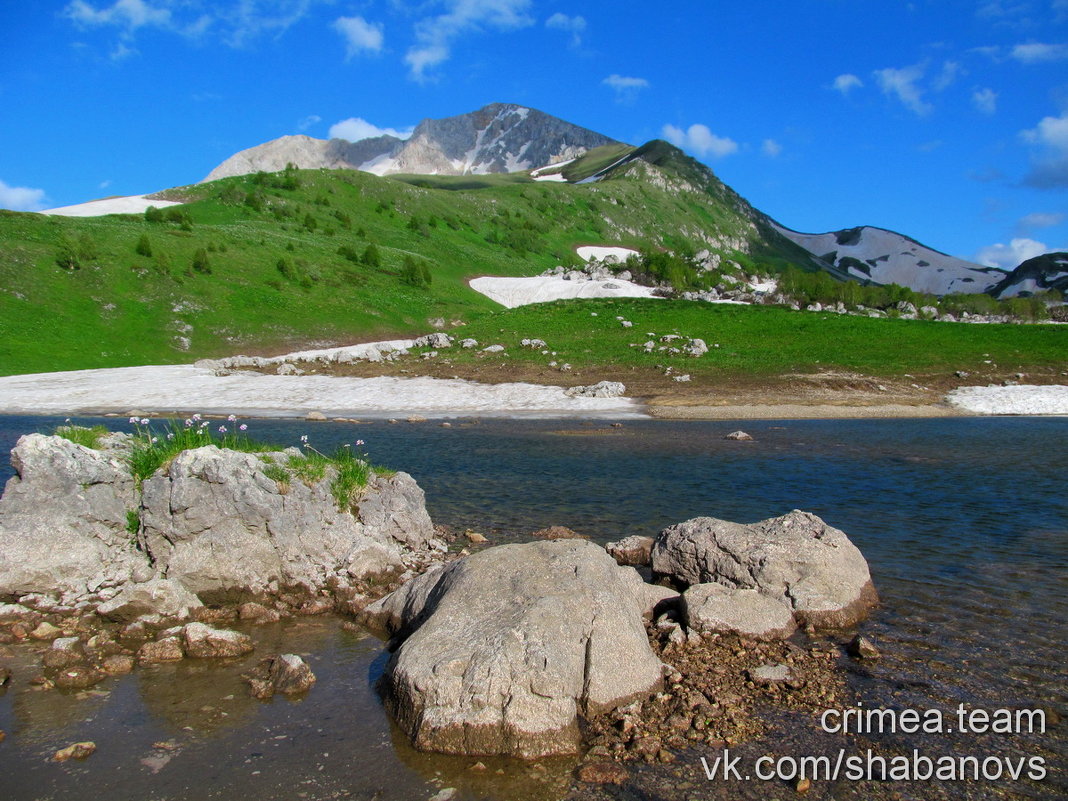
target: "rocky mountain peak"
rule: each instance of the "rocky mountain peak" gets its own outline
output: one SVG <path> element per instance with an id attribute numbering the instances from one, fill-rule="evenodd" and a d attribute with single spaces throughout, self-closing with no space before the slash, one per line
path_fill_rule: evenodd
<path id="1" fill-rule="evenodd" d="M 610 138 L 531 108 L 509 103 L 493 103 L 473 112 L 440 119 L 423 119 L 408 140 L 385 136 L 351 142 L 341 139 L 323 140 L 305 136 L 286 136 L 240 152 L 224 161 L 207 176 L 207 181 L 259 171 L 278 171 L 291 162 L 301 168 L 357 169 L 381 175 L 400 173 L 453 175 L 499 173 L 522 171 L 574 158 L 591 149 L 616 142 Z"/>

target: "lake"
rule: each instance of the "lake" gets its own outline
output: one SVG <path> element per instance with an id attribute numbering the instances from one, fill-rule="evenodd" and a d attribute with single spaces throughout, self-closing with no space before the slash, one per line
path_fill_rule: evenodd
<path id="1" fill-rule="evenodd" d="M 1042 757 L 1050 774 L 1043 781 L 894 784 L 903 798 L 1068 797 L 1068 737 L 1052 711 L 1064 715 L 1068 698 L 1064 621 L 1068 615 L 1068 418 L 951 418 L 926 420 L 746 421 L 755 442 L 725 441 L 738 422 L 628 421 L 618 428 L 603 420 L 456 420 L 447 428 L 433 422 L 348 424 L 277 420 L 249 420 L 250 435 L 292 445 L 304 434 L 323 452 L 361 438 L 373 462 L 411 473 L 424 489 L 433 521 L 484 533 L 493 542 L 517 541 L 548 525 L 566 525 L 600 543 L 631 534 L 653 535 L 667 525 L 702 514 L 748 523 L 803 508 L 844 530 L 865 555 L 883 602 L 863 629 L 884 654 L 878 663 L 850 670 L 849 683 L 862 706 L 943 710 L 1043 708 L 1051 711 L 1044 733 L 890 734 L 876 738 L 886 748 L 948 754 Z M 188 663 L 142 669 L 77 695 L 30 691 L 22 679 L 1 695 L 0 797 L 15 799 L 137 798 L 202 799 L 255 793 L 258 799 L 424 799 L 446 786 L 460 788 L 456 797 L 530 801 L 563 797 L 570 783 L 571 760 L 535 764 L 483 759 L 487 770 L 469 770 L 477 760 L 416 754 L 389 723 L 371 685 L 386 662 L 381 643 L 322 618 L 256 628 L 260 655 L 286 650 L 304 654 L 320 680 L 302 702 L 249 700 L 239 674 L 259 657 L 226 668 Z M 0 452 L 6 453 L 21 433 L 49 430 L 62 419 L 0 416 Z M 84 739 L 97 741 L 99 751 L 84 762 L 59 765 L 47 761 L 56 748 Z M 0 646 L 0 663 L 12 664 L 18 680 L 33 675 L 24 652 Z M 694 791 L 679 789 L 680 800 L 711 792 L 696 766 Z M 122 418 L 102 421 L 128 431 Z M 4 459 L 0 479 L 12 475 Z"/>

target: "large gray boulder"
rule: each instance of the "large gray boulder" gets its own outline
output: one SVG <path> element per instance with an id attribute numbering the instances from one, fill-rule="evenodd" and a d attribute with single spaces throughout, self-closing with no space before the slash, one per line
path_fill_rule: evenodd
<path id="1" fill-rule="evenodd" d="M 815 515 L 796 510 L 784 516 L 747 525 L 706 517 L 695 518 L 664 529 L 657 537 L 652 550 L 651 564 L 655 575 L 668 577 L 682 585 L 717 583 L 731 589 L 749 589 L 787 606 L 799 624 L 832 627 L 848 627 L 863 619 L 878 600 L 865 558 L 843 532 L 828 525 Z"/>
<path id="2" fill-rule="evenodd" d="M 788 604 L 752 589 L 730 588 L 718 583 L 693 584 L 681 596 L 682 611 L 687 628 L 701 632 L 733 632 L 760 640 L 784 639 L 797 629 L 792 610 Z"/>
<path id="3" fill-rule="evenodd" d="M 268 454 L 245 453 L 208 446 L 181 452 L 138 486 L 128 467 L 131 437 L 122 434 L 103 437 L 95 450 L 58 436 L 22 436 L 10 457 L 16 472 L 0 500 L 0 601 L 38 592 L 71 603 L 89 600 L 108 616 L 122 621 L 145 614 L 182 617 L 202 602 L 222 602 L 298 588 L 310 592 L 371 578 L 397 575 L 414 566 L 437 544 L 420 487 L 406 474 L 372 475 L 348 508 L 339 509 L 331 489 L 335 469 L 328 466 L 322 479 L 305 481 L 284 467 L 297 450 Z"/>
<path id="4" fill-rule="evenodd" d="M 556 540 L 490 548 L 416 578 L 366 610 L 368 619 L 377 622 L 400 643 L 385 670 L 382 695 L 395 719 L 421 750 L 468 754 L 505 754 L 529 758 L 577 751 L 579 744 L 578 717 L 603 712 L 660 687 L 661 665 L 650 648 L 641 617 L 646 603 L 641 578 L 633 568 L 619 567 L 600 546 L 581 540 Z"/>
<path id="5" fill-rule="evenodd" d="M 128 513 L 136 513 L 138 502 L 134 481 L 116 449 L 94 450 L 59 437 L 32 434 L 21 437 L 10 455 L 15 474 L 7 483 L 0 501 L 0 598 L 36 592 L 51 593 L 72 601 L 106 587 L 124 584 L 135 571 L 148 569 L 148 558 L 138 550 L 130 529 Z"/>
<path id="6" fill-rule="evenodd" d="M 271 463 L 285 463 L 285 454 L 271 454 L 269 462 L 260 454 L 243 453 L 207 446 L 182 452 L 143 484 L 142 538 L 160 573 L 179 581 L 206 602 L 232 600 L 243 596 L 264 594 L 279 586 L 301 587 L 310 590 L 325 586 L 332 575 L 344 573 L 359 579 L 382 568 L 398 572 L 403 566 L 401 548 L 423 549 L 433 535 L 433 527 L 424 507 L 422 491 L 405 472 L 371 479 L 355 511 L 338 509 L 331 492 L 332 467 L 321 481 L 306 482 L 296 477 L 282 484 L 265 473 Z"/>

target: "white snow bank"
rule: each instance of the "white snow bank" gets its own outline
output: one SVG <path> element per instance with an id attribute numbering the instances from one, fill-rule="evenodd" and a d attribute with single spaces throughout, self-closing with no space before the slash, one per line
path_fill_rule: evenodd
<path id="1" fill-rule="evenodd" d="M 1068 415 L 1068 386 L 1060 385 L 1046 386 L 1019 385 L 1013 386 L 962 387 L 949 392 L 946 399 L 951 404 L 965 411 L 978 414 L 1003 415 Z"/>
<path id="2" fill-rule="evenodd" d="M 639 256 L 638 252 L 632 249 L 622 247 L 602 246 L 583 246 L 576 249 L 578 256 L 585 261 L 590 261 L 594 259 L 603 260 L 608 257 L 614 257 L 621 263 L 626 261 L 631 256 Z"/>
<path id="3" fill-rule="evenodd" d="M 25 414 L 125 413 L 133 409 L 148 412 L 195 412 L 257 416 L 303 416 L 315 410 L 331 417 L 387 417 L 414 414 L 439 417 L 476 415 L 564 417 L 643 416 L 636 401 L 624 398 L 568 397 L 562 387 L 513 383 L 492 385 L 460 380 L 380 377 L 283 376 L 237 373 L 217 377 L 211 369 L 182 365 L 101 369 L 0 377 L 0 413 Z"/>
<path id="4" fill-rule="evenodd" d="M 545 174 L 531 175 L 534 181 L 568 182 L 562 173 L 553 173 L 551 174 Z"/>
<path id="5" fill-rule="evenodd" d="M 471 288 L 508 308 L 563 299 L 636 297 L 643 298 L 654 297 L 652 288 L 617 279 L 601 280 L 567 280 L 559 276 L 540 276 L 527 278 L 486 277 L 473 279 L 469 282 Z"/>
<path id="6" fill-rule="evenodd" d="M 139 214 L 151 207 L 163 208 L 182 204 L 173 201 L 159 200 L 152 200 L 143 194 L 135 196 L 117 197 L 91 201 L 85 203 L 45 210 L 40 213 L 50 215 L 76 217 L 87 217 L 102 216 L 112 214 Z"/>

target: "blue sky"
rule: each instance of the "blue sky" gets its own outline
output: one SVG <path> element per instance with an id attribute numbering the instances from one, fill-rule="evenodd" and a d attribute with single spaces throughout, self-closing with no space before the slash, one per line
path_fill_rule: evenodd
<path id="1" fill-rule="evenodd" d="M 452 116 L 496 101 L 522 103 L 632 144 L 667 137 L 707 164 L 742 196 L 789 227 L 812 233 L 866 224 L 890 228 L 957 256 L 1009 267 L 1043 251 L 1068 249 L 1068 0 L 918 0 L 909 3 L 848 0 L 641 3 L 520 0 L 219 0 L 0 0 L 0 207 L 34 210 L 111 195 L 137 194 L 198 181 L 230 154 L 288 133 L 321 136 L 408 130 L 424 117 Z"/>

